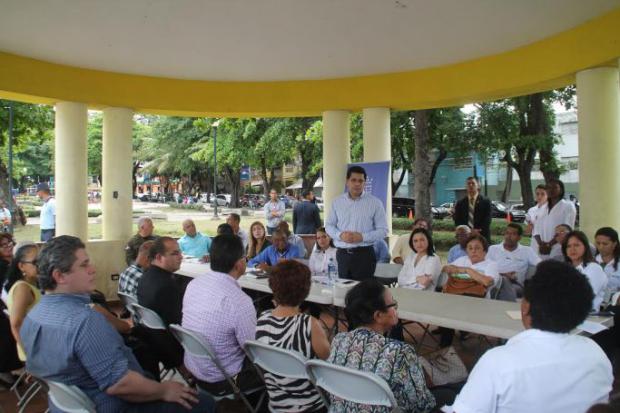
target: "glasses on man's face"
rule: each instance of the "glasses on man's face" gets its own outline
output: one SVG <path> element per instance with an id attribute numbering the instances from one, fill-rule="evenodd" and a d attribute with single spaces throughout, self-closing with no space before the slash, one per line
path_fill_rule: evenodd
<path id="1" fill-rule="evenodd" d="M 32 264 L 33 266 L 37 266 L 37 260 L 35 259 L 36 260 L 25 261 L 21 261 L 22 263 L 27 264 Z"/>
<path id="2" fill-rule="evenodd" d="M 395 299 L 393 302 L 394 303 L 388 304 L 386 306 L 386 310 L 387 310 L 392 307 L 396 310 L 398 309 L 398 303 Z"/>
<path id="3" fill-rule="evenodd" d="M 4 243 L 0 243 L 0 248 L 4 248 L 13 247 L 14 243 L 11 241 Z"/>

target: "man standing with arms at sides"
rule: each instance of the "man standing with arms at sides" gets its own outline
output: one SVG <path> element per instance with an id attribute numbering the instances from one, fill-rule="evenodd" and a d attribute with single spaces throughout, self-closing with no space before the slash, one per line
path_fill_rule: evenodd
<path id="1" fill-rule="evenodd" d="M 40 183 L 37 187 L 37 196 L 44 202 L 40 212 L 40 231 L 41 229 L 40 240 L 43 242 L 47 242 L 55 236 L 55 220 L 56 212 L 55 200 L 51 195 L 49 186 L 45 183 Z"/>
<path id="2" fill-rule="evenodd" d="M 384 239 L 388 233 L 388 229 L 385 210 L 380 200 L 371 194 L 363 191 L 367 176 L 365 170 L 360 166 L 350 166 L 347 172 L 347 192 L 334 199 L 326 224 L 326 229 L 338 249 L 336 253 L 339 276 L 343 278 L 361 280 L 373 277 L 376 266 L 377 259 L 372 245 L 378 240 Z"/>
<path id="3" fill-rule="evenodd" d="M 302 194 L 302 201 L 296 204 L 293 210 L 293 230 L 294 234 L 315 234 L 317 229 L 322 226 L 319 209 L 312 201 L 314 199 L 314 195 L 312 191 L 304 190 Z"/>
<path id="4" fill-rule="evenodd" d="M 485 237 L 490 244 L 491 240 L 490 236 L 491 212 L 491 203 L 489 199 L 482 196 L 479 191 L 479 185 L 478 180 L 474 177 L 468 177 L 466 181 L 466 186 L 467 196 L 458 201 L 455 206 L 454 219 L 455 225 L 467 225 L 472 229 L 472 233 L 476 234 L 478 233 Z"/>
<path id="5" fill-rule="evenodd" d="M 283 202 L 278 199 L 278 195 L 276 189 L 271 189 L 270 194 L 270 201 L 267 202 L 264 207 L 264 211 L 267 223 L 266 225 L 268 234 L 271 235 L 277 228 L 279 223 L 283 220 L 285 213 L 285 206 Z"/>
<path id="6" fill-rule="evenodd" d="M 153 235 L 154 226 L 151 218 L 147 217 L 140 217 L 137 224 L 138 226 L 138 232 L 129 240 L 125 249 L 126 257 L 126 261 L 127 265 L 130 265 L 136 260 L 140 246 L 147 241 L 154 241 L 157 237 Z"/>

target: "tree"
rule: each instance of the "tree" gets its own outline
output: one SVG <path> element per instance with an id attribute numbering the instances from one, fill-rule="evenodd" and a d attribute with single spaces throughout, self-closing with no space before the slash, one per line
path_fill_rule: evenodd
<path id="1" fill-rule="evenodd" d="M 415 117 L 415 155 L 414 169 L 415 177 L 415 216 L 418 218 L 424 218 L 430 223 L 432 219 L 430 190 L 431 174 L 431 167 L 429 155 L 430 144 L 429 121 L 430 110 L 417 110 L 414 115 Z"/>

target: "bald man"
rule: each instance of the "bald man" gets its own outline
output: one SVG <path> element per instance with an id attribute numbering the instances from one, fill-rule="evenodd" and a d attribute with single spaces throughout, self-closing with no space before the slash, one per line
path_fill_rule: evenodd
<path id="1" fill-rule="evenodd" d="M 209 255 L 211 243 L 211 238 L 198 232 L 192 219 L 186 219 L 182 224 L 182 228 L 186 235 L 179 239 L 178 242 L 180 248 L 183 254 L 187 256 L 191 256 L 199 258 L 203 258 Z"/>

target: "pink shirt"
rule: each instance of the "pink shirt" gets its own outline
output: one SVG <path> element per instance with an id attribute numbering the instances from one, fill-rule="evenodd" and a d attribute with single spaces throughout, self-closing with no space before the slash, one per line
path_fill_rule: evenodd
<path id="1" fill-rule="evenodd" d="M 241 370 L 245 355 L 242 348 L 246 340 L 254 339 L 257 321 L 255 308 L 250 297 L 244 293 L 235 279 L 227 274 L 210 270 L 204 275 L 196 278 L 188 284 L 183 301 L 183 311 L 182 326 L 196 332 L 206 339 L 223 367 L 229 375 L 234 376 Z M 206 357 L 195 357 L 186 352 L 184 358 L 185 365 L 192 374 L 200 380 L 212 383 L 221 381 L 225 379 L 216 366 Z"/>

